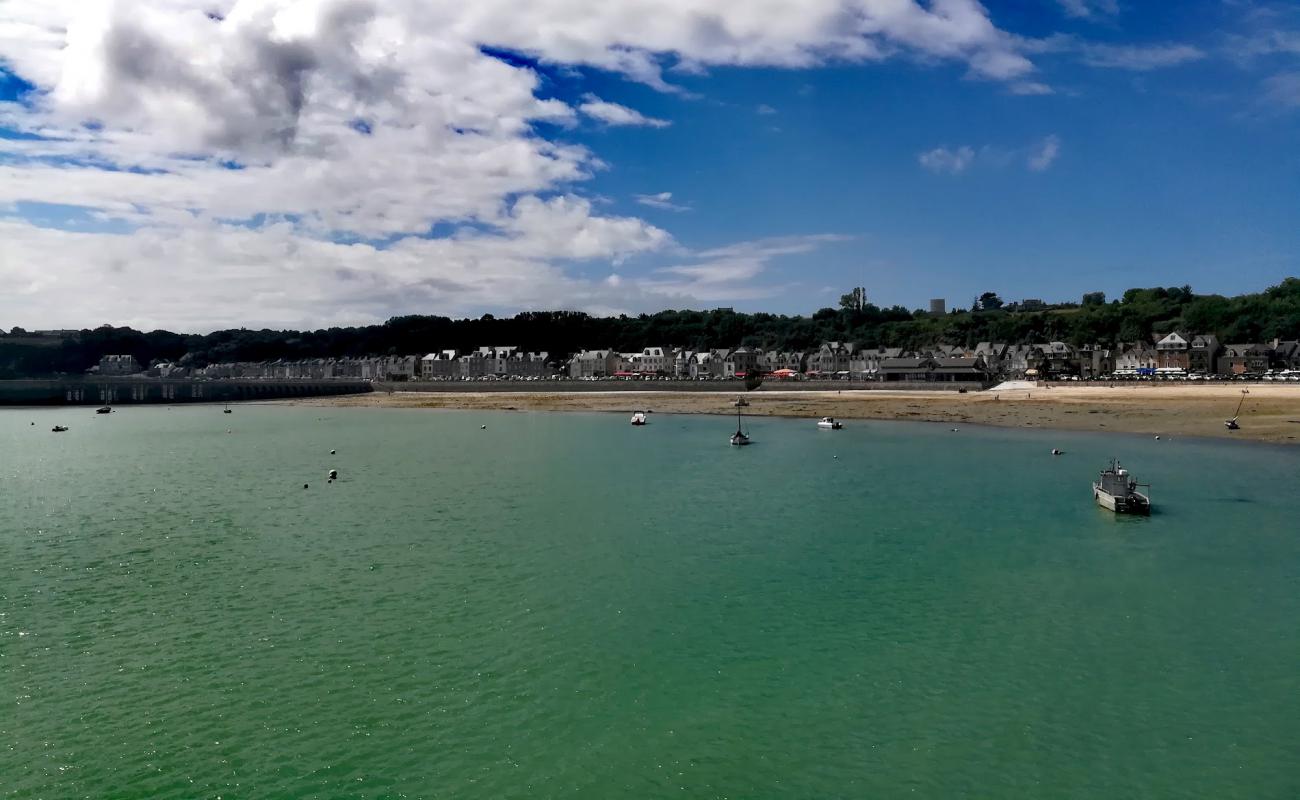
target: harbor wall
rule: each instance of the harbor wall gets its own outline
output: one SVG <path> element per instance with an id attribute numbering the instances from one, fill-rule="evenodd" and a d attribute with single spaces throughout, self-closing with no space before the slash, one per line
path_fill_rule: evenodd
<path id="1" fill-rule="evenodd" d="M 495 380 L 491 381 L 446 381 L 376 382 L 373 390 L 384 392 L 471 393 L 516 393 L 539 392 L 548 393 L 591 392 L 690 392 L 746 394 L 742 380 L 705 381 L 677 380 L 544 380 L 535 381 Z M 986 386 L 977 382 L 896 382 L 829 380 L 773 380 L 764 382 L 755 392 L 819 391 L 824 392 L 924 390 L 929 391 L 978 391 Z"/>
<path id="2" fill-rule="evenodd" d="M 0 406 L 122 405 L 133 404 L 166 404 L 200 402 L 232 402 L 364 393 L 372 391 L 370 382 L 339 380 L 306 380 L 284 381 L 115 378 L 97 377 L 41 380 L 0 380 Z"/>

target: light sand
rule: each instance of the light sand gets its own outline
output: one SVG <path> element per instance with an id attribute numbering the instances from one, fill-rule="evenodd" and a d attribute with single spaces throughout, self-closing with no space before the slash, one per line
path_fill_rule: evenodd
<path id="1" fill-rule="evenodd" d="M 886 391 L 802 392 L 764 388 L 745 395 L 750 404 L 745 414 L 812 418 L 831 416 L 844 419 L 896 419 L 1005 426 L 1219 437 L 1280 443 L 1300 443 L 1300 385 L 1249 385 L 1238 431 L 1228 431 L 1222 422 L 1233 415 L 1241 396 L 1242 386 L 1155 385 L 1143 384 L 1108 386 L 1094 384 L 1006 391 L 969 392 Z M 599 411 L 629 413 L 639 408 L 661 413 L 734 414 L 733 401 L 744 392 L 579 392 L 529 391 L 525 392 L 376 393 L 289 401 L 301 405 L 540 411 Z"/>

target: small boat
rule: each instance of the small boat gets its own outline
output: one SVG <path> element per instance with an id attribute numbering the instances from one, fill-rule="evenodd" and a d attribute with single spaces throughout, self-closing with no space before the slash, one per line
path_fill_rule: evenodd
<path id="1" fill-rule="evenodd" d="M 1138 491 L 1139 485 L 1150 489 L 1148 484 L 1138 484 L 1128 471 L 1117 460 L 1113 460 L 1108 468 L 1100 472 L 1099 480 L 1093 483 L 1094 500 L 1102 507 L 1120 514 L 1150 515 L 1150 501 L 1149 496 Z"/>
<path id="2" fill-rule="evenodd" d="M 751 404 L 745 398 L 741 397 L 734 400 L 733 406 L 739 408 L 747 407 Z"/>
<path id="3" fill-rule="evenodd" d="M 643 426 L 647 424 L 647 419 L 646 412 L 642 411 L 635 411 L 630 420 L 631 425 L 636 426 Z"/>
<path id="4" fill-rule="evenodd" d="M 104 406 L 97 409 L 96 412 L 98 414 L 107 414 L 112 413 L 112 408 L 109 406 Z"/>
<path id="5" fill-rule="evenodd" d="M 737 418 L 737 430 L 730 438 L 730 444 L 734 446 L 744 446 L 751 443 L 750 437 L 744 432 L 741 426 L 741 413 L 738 409 Z"/>
<path id="6" fill-rule="evenodd" d="M 52 432 L 65 432 L 70 429 L 66 426 L 56 425 L 52 427 Z"/>
<path id="7" fill-rule="evenodd" d="M 1234 415 L 1231 419 L 1225 420 L 1224 425 L 1229 430 L 1239 430 L 1240 427 L 1237 421 L 1240 415 L 1241 409 L 1245 399 L 1249 391 L 1243 388 L 1239 403 Z"/>
<path id="8" fill-rule="evenodd" d="M 229 407 L 229 403 L 227 402 L 223 411 L 223 413 L 228 414 L 232 413 L 232 411 Z"/>
<path id="9" fill-rule="evenodd" d="M 839 430 L 843 428 L 842 424 L 831 417 L 823 417 L 818 421 L 817 426 L 819 429 L 832 430 Z"/>

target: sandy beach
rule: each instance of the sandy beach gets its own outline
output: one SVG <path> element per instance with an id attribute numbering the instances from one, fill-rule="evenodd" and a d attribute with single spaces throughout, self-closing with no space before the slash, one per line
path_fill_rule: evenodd
<path id="1" fill-rule="evenodd" d="M 1239 431 L 1228 431 L 1223 423 L 1236 409 L 1243 387 L 1231 385 L 1200 386 L 1140 385 L 1084 385 L 967 393 L 912 391 L 787 392 L 765 387 L 747 395 L 749 415 L 817 418 L 826 415 L 844 419 L 893 419 L 1017 427 L 1142 433 L 1151 435 L 1216 437 L 1292 444 L 1300 442 L 1300 386 L 1250 385 L 1241 413 Z M 630 412 L 639 408 L 661 413 L 721 414 L 734 412 L 732 402 L 744 392 L 577 392 L 531 391 L 527 392 L 397 392 L 285 401 L 312 406 L 541 411 Z"/>

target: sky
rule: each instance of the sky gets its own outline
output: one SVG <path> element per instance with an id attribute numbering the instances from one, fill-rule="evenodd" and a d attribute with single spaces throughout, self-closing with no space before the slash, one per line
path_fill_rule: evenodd
<path id="1" fill-rule="evenodd" d="M 954 308 L 989 290 L 1007 299 L 1077 300 L 1084 292 L 1187 283 L 1202 294 L 1258 291 L 1300 270 L 1300 3 L 1263 0 L 752 0 L 529 0 L 0 0 L 0 327 L 59 328 L 106 324 L 200 332 L 232 326 L 304 328 L 375 323 L 399 314 L 482 315 L 557 308 L 611 315 L 687 307 L 810 314 L 859 284 L 873 303 L 918 308 L 941 296 Z"/>

